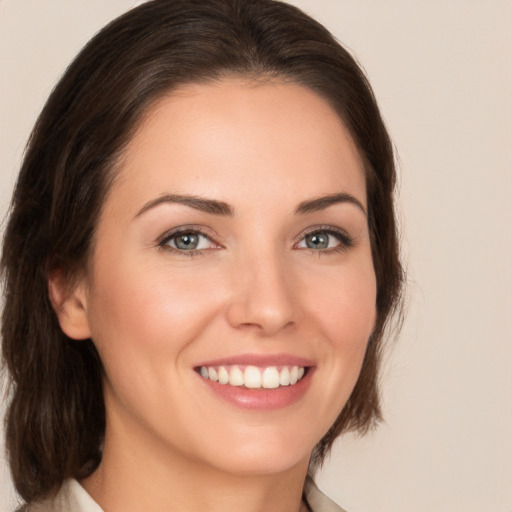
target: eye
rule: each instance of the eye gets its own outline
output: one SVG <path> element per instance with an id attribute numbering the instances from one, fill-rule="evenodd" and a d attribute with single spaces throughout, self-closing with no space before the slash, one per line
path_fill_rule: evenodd
<path id="1" fill-rule="evenodd" d="M 302 249 L 308 249 L 320 251 L 325 250 L 343 250 L 353 246 L 353 240 L 344 231 L 340 230 L 339 231 L 332 228 L 324 229 L 317 229 L 306 234 L 298 243 L 295 247 Z"/>
<path id="2" fill-rule="evenodd" d="M 218 247 L 208 236 L 197 230 L 188 229 L 172 233 L 166 236 L 159 244 L 162 248 L 168 248 L 177 251 L 190 252 L 210 249 Z"/>

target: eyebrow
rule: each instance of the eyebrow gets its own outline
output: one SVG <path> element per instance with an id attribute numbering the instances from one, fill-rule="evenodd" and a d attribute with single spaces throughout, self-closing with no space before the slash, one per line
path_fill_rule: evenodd
<path id="1" fill-rule="evenodd" d="M 209 214 L 225 216 L 232 216 L 234 212 L 233 208 L 225 202 L 191 195 L 169 194 L 165 194 L 146 203 L 138 212 L 134 218 L 139 217 L 147 211 L 162 204 L 181 204 Z M 327 208 L 335 204 L 348 203 L 355 205 L 366 215 L 366 211 L 362 203 L 352 195 L 345 193 L 337 193 L 301 202 L 296 209 L 295 213 L 301 215 L 322 210 Z"/>
<path id="2" fill-rule="evenodd" d="M 135 219 L 147 211 L 157 206 L 170 203 L 173 204 L 181 204 L 209 214 L 228 216 L 233 216 L 233 208 L 226 203 L 221 201 L 204 198 L 196 196 L 173 194 L 165 194 L 146 203 L 138 212 L 135 216 Z"/>
<path id="3" fill-rule="evenodd" d="M 357 206 L 366 216 L 367 214 L 366 209 L 358 199 L 350 194 L 346 193 L 338 193 L 336 194 L 328 195 L 302 202 L 298 206 L 296 210 L 296 214 L 305 214 L 322 210 L 327 208 L 335 204 L 344 203 L 349 203 Z"/>

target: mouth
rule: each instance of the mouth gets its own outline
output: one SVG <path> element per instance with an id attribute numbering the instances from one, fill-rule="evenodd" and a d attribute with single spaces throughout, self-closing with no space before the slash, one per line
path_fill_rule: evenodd
<path id="1" fill-rule="evenodd" d="M 204 362 L 194 367 L 195 372 L 210 392 L 221 399 L 238 408 L 259 411 L 275 410 L 290 406 L 302 400 L 310 386 L 316 367 L 314 362 L 306 359 L 284 354 L 271 356 L 247 354 L 220 360 Z"/>
<path id="2" fill-rule="evenodd" d="M 196 370 L 204 379 L 216 382 L 222 385 L 237 387 L 243 387 L 249 389 L 276 389 L 288 386 L 294 386 L 303 379 L 309 370 L 308 366 L 289 365 L 277 366 L 231 365 L 216 365 L 206 366 L 196 367 Z"/>

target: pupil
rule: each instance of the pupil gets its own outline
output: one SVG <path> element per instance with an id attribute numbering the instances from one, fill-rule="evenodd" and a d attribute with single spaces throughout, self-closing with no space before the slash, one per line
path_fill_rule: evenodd
<path id="1" fill-rule="evenodd" d="M 328 247 L 328 237 L 317 233 L 318 234 L 312 234 L 307 236 L 306 239 L 306 244 L 309 248 L 318 249 L 323 249 Z"/>
<path id="2" fill-rule="evenodd" d="M 176 246 L 181 249 L 192 250 L 196 248 L 198 244 L 198 235 L 190 233 L 180 235 L 176 241 Z"/>

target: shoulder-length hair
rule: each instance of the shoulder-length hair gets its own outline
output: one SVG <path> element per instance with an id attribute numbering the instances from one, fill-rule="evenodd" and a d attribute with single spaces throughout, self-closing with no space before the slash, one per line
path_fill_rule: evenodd
<path id="1" fill-rule="evenodd" d="M 91 340 L 73 341 L 62 332 L 48 297 L 48 275 L 57 268 L 71 281 L 87 263 L 98 216 L 116 171 L 116 162 L 148 109 L 156 100 L 184 83 L 202 83 L 233 75 L 255 80 L 277 78 L 306 86 L 327 100 L 349 130 L 365 166 L 369 227 L 377 287 L 377 321 L 367 348 L 361 374 L 346 406 L 312 454 L 312 468 L 321 462 L 338 435 L 349 430 L 364 432 L 381 418 L 378 387 L 378 372 L 383 334 L 391 314 L 398 308 L 403 275 L 399 255 L 393 197 L 396 178 L 392 146 L 367 79 L 353 58 L 324 27 L 293 6 L 273 0 L 154 0 L 135 8 L 109 24 L 90 41 L 72 63 L 51 94 L 33 129 L 13 196 L 1 261 L 5 300 L 1 329 L 3 357 L 10 377 L 10 402 L 6 418 L 6 441 L 14 484 L 27 503 L 46 495 L 66 478 L 84 478 L 93 472 L 100 462 L 105 425 L 105 412 L 102 389 L 102 364 Z"/>

